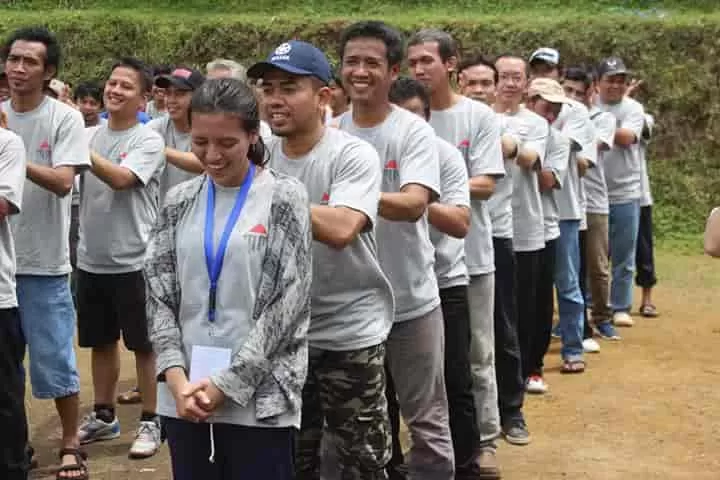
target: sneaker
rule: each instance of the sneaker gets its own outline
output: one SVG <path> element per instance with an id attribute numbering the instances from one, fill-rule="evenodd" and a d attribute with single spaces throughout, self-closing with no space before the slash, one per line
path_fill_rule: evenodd
<path id="1" fill-rule="evenodd" d="M 526 392 L 532 394 L 545 394 L 549 388 L 541 375 L 533 375 L 528 378 L 526 385 Z"/>
<path id="2" fill-rule="evenodd" d="M 627 312 L 616 312 L 613 316 L 613 325 L 620 327 L 631 327 L 635 324 L 632 318 Z"/>
<path id="3" fill-rule="evenodd" d="M 596 324 L 596 329 L 601 338 L 608 340 L 612 340 L 616 341 L 621 339 L 616 330 L 610 321 L 605 322 Z"/>
<path id="4" fill-rule="evenodd" d="M 494 448 L 481 448 L 477 454 L 464 464 L 456 466 L 455 480 L 500 480 L 501 476 L 497 463 L 496 456 Z"/>
<path id="5" fill-rule="evenodd" d="M 592 338 L 588 338 L 584 340 L 583 339 L 582 345 L 583 343 L 583 349 L 585 353 L 599 353 L 600 351 L 600 346 L 597 341 Z"/>
<path id="6" fill-rule="evenodd" d="M 143 459 L 153 456 L 159 450 L 161 443 L 161 430 L 159 421 L 141 421 L 138 428 L 136 435 L 129 452 L 129 457 L 133 459 Z"/>
<path id="7" fill-rule="evenodd" d="M 502 428 L 502 432 L 505 439 L 509 444 L 520 446 L 528 445 L 531 441 L 529 431 L 523 418 L 509 420 Z"/>
<path id="8" fill-rule="evenodd" d="M 97 417 L 96 412 L 92 412 L 84 417 L 80 425 L 78 434 L 80 443 L 85 444 L 100 441 L 111 440 L 120 437 L 120 425 L 116 416 L 113 421 L 109 423 L 102 420 Z"/>

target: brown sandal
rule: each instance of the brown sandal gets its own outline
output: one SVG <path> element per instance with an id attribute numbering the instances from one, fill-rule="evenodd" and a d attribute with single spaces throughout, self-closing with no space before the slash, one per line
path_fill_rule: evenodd
<path id="1" fill-rule="evenodd" d="M 564 374 L 577 374 L 585 372 L 586 363 L 582 360 L 576 360 L 572 361 L 568 360 L 564 360 L 560 371 Z"/>
<path id="2" fill-rule="evenodd" d="M 142 403 L 142 396 L 140 392 L 138 386 L 132 389 L 117 396 L 117 402 L 124 405 L 133 404 L 137 404 Z"/>
<path id="3" fill-rule="evenodd" d="M 643 304 L 640 309 L 640 313 L 643 317 L 650 318 L 655 318 L 659 316 L 659 314 L 655 305 L 651 304 Z"/>
<path id="4" fill-rule="evenodd" d="M 56 480 L 89 480 L 89 475 L 87 465 L 87 454 L 83 451 L 77 448 L 62 448 L 59 452 L 59 456 L 61 463 L 64 456 L 74 456 L 75 460 L 75 464 L 62 465 L 58 470 L 56 474 Z M 64 473 L 68 473 L 71 472 L 80 472 L 80 476 L 71 476 L 61 475 Z"/>

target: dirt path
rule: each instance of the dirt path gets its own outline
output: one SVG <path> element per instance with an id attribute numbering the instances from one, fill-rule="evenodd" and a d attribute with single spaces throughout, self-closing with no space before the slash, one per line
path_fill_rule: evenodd
<path id="1" fill-rule="evenodd" d="M 561 378 L 558 372 L 558 344 L 554 343 L 547 362 L 550 393 L 542 397 L 531 397 L 526 400 L 526 413 L 533 438 L 532 444 L 526 447 L 513 447 L 500 442 L 499 456 L 505 479 L 516 480 L 586 479 L 593 480 L 638 479 L 668 479 L 717 480 L 720 476 L 720 391 L 717 386 L 720 370 L 717 352 L 720 346 L 720 263 L 701 256 L 688 257 L 662 252 L 658 260 L 661 283 L 655 296 L 663 317 L 655 320 L 637 319 L 636 328 L 622 330 L 623 342 L 615 344 L 602 342 L 602 352 L 589 358 L 588 372 L 584 375 Z M 141 462 L 128 460 L 127 453 L 139 411 L 138 407 L 123 407 L 119 409 L 124 432 L 119 440 L 90 446 L 91 476 L 94 480 L 138 480 L 171 478 L 166 447 L 155 458 Z M 34 445 L 38 451 L 41 467 L 32 478 L 51 478 L 58 424 L 52 403 L 32 400 L 28 405 Z M 89 361 L 87 352 L 80 352 L 84 408 L 91 407 Z M 133 375 L 131 357 L 123 358 L 122 388 L 130 386 Z"/>

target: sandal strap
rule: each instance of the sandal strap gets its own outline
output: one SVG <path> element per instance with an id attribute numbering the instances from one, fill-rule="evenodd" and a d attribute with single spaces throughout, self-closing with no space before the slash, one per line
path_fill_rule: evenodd
<path id="1" fill-rule="evenodd" d="M 60 449 L 59 454 L 61 460 L 63 456 L 70 455 L 76 457 L 77 465 L 81 465 L 88 458 L 87 454 L 84 450 L 77 448 L 73 448 L 68 447 Z"/>

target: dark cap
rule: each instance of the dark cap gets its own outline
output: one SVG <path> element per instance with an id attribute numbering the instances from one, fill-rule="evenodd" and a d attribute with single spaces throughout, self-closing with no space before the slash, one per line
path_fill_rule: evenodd
<path id="1" fill-rule="evenodd" d="M 627 68 L 622 59 L 618 57 L 613 56 L 605 59 L 598 65 L 597 75 L 599 79 L 605 76 L 623 75 L 627 75 L 631 72 Z"/>
<path id="2" fill-rule="evenodd" d="M 200 71 L 190 68 L 180 67 L 175 69 L 168 75 L 159 76 L 155 81 L 155 86 L 162 88 L 168 88 L 172 86 L 182 90 L 194 91 L 204 83 L 205 77 Z"/>
<path id="3" fill-rule="evenodd" d="M 269 55 L 266 61 L 257 63 L 250 68 L 247 73 L 249 78 L 262 78 L 266 72 L 272 69 L 278 69 L 296 75 L 316 77 L 327 85 L 332 80 L 333 74 L 329 63 L 324 53 L 316 47 L 306 42 L 295 40 L 291 40 L 280 45 Z"/>

